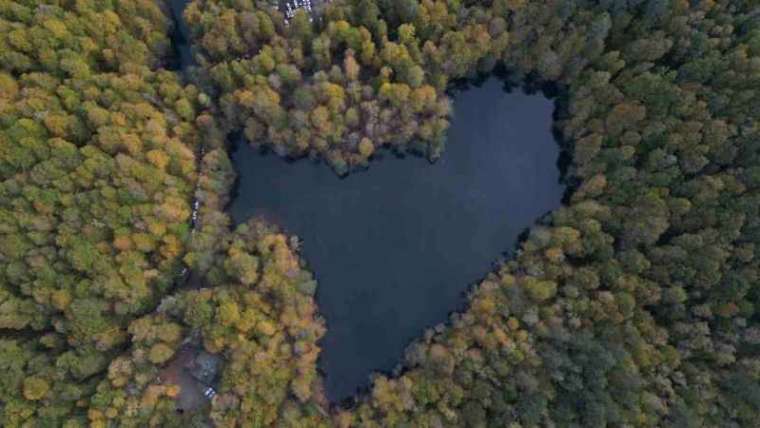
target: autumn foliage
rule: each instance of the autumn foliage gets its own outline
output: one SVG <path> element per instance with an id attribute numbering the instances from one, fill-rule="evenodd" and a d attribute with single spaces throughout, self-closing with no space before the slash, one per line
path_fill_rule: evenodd
<path id="1" fill-rule="evenodd" d="M 338 427 L 721 426 L 755 426 L 760 412 L 760 339 L 757 247 L 760 243 L 760 25 L 755 4 L 745 1 L 533 1 L 337 0 L 319 5 L 311 17 L 300 11 L 290 20 L 268 3 L 245 0 L 194 0 L 185 10 L 198 66 L 189 85 L 166 67 L 172 60 L 168 6 L 154 1 L 0 1 L 0 369 L 0 426 L 245 426 Z M 283 156 L 323 158 L 340 174 L 365 165 L 383 147 L 436 157 L 442 154 L 450 109 L 446 91 L 455 80 L 496 70 L 515 84 L 550 85 L 557 94 L 556 124 L 565 155 L 563 178 L 571 187 L 563 205 L 530 230 L 515 257 L 490 273 L 470 292 L 468 308 L 429 330 L 407 348 L 400 372 L 373 376 L 371 387 L 349 409 L 325 403 L 316 366 L 324 326 L 313 299 L 317 284 L 298 254 L 299 240 L 254 219 L 232 230 L 224 209 L 235 176 L 222 137 L 234 129 Z M 181 415 L 176 408 L 189 389 L 167 373 L 190 348 L 222 360 L 213 397 Z"/>

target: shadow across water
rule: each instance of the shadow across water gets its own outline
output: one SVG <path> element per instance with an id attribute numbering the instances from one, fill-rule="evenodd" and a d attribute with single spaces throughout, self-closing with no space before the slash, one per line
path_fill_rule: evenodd
<path id="1" fill-rule="evenodd" d="M 443 156 L 434 164 L 413 155 L 403 159 L 385 153 L 382 160 L 373 161 L 369 169 L 339 179 L 326 165 L 308 160 L 286 162 L 272 154 L 265 155 L 241 142 L 231 156 L 239 175 L 237 194 L 229 209 L 236 224 L 258 214 L 267 217 L 303 239 L 303 254 L 320 283 L 316 298 L 329 329 L 321 344 L 320 367 L 325 374 L 326 395 L 335 403 L 367 385 L 370 372 L 391 370 L 400 360 L 404 347 L 428 327 L 447 320 L 447 313 L 462 307 L 466 289 L 490 270 L 495 260 L 513 249 L 520 233 L 547 212 L 559 206 L 564 190 L 557 165 L 560 150 L 552 135 L 553 102 L 540 94 L 528 95 L 518 89 L 506 92 L 498 79 L 490 78 L 475 88 L 455 91 L 452 124 Z"/>

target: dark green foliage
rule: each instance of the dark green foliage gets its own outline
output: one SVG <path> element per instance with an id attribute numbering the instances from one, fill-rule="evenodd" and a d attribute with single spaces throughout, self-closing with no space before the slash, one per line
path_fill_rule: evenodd
<path id="1" fill-rule="evenodd" d="M 189 207 L 197 175 L 193 150 L 213 123 L 199 120 L 203 112 L 198 100 L 202 94 L 193 86 L 183 87 L 173 73 L 159 69 L 170 47 L 167 36 L 170 24 L 160 4 L 150 1 L 120 2 L 4 2 L 0 2 L 0 267 L 0 327 L 9 339 L 5 343 L 26 353 L 17 369 L 24 379 L 5 384 L 0 416 L 2 426 L 59 426 L 87 415 L 85 403 L 113 357 L 128 342 L 127 327 L 131 320 L 153 309 L 175 281 L 188 236 Z"/>

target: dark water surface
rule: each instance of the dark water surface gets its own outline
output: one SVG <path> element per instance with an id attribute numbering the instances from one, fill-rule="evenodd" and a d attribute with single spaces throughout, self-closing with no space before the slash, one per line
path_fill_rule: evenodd
<path id="1" fill-rule="evenodd" d="M 502 253 L 513 250 L 519 234 L 543 214 L 559 206 L 563 191 L 557 166 L 560 150 L 551 133 L 553 102 L 540 95 L 527 95 L 519 90 L 509 93 L 502 90 L 502 83 L 493 77 L 478 88 L 468 89 L 455 97 L 452 123 L 444 156 L 434 164 L 412 155 L 402 159 L 387 154 L 364 171 L 339 179 L 328 166 L 305 160 L 289 163 L 273 155 L 263 155 L 243 142 L 232 156 L 239 175 L 238 193 L 229 210 L 237 224 L 256 214 L 276 223 L 303 239 L 303 254 L 319 281 L 317 300 L 329 328 L 323 340 L 320 366 L 326 375 L 325 383 L 329 399 L 341 400 L 367 384 L 370 372 L 391 370 L 400 360 L 404 347 L 428 327 L 447 320 L 447 314 L 464 304 L 463 292 L 488 272 Z"/>
<path id="2" fill-rule="evenodd" d="M 189 39 L 190 35 L 189 29 L 183 18 L 183 14 L 190 0 L 170 0 L 168 4 L 169 8 L 168 12 L 175 26 L 172 30 L 170 37 L 174 51 L 174 57 L 171 64 L 167 64 L 169 68 L 183 73 L 187 73 L 187 68 L 193 65 L 193 61 L 190 43 Z"/>

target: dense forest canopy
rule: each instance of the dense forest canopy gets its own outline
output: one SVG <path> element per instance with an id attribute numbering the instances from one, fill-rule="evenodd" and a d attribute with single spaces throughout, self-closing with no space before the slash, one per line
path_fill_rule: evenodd
<path id="1" fill-rule="evenodd" d="M 760 411 L 760 292 L 756 248 L 760 240 L 760 109 L 760 9 L 751 0 L 566 0 L 532 1 L 337 0 L 318 5 L 312 17 L 300 9 L 291 20 L 269 3 L 246 0 L 193 0 L 186 10 L 198 65 L 191 84 L 169 71 L 171 22 L 167 4 L 145 0 L 84 0 L 38 1 L 0 0 L 0 368 L 0 418 L 2 426 L 428 426 L 754 426 Z M 530 232 L 515 258 L 491 273 L 470 294 L 468 307 L 408 347 L 402 373 L 375 376 L 372 388 L 349 408 L 326 404 L 315 367 L 324 326 L 313 300 L 316 284 L 298 255 L 298 239 L 254 221 L 231 231 L 224 208 L 234 175 L 222 143 L 226 132 L 242 129 L 253 143 L 272 147 L 279 155 L 323 157 L 340 174 L 364 165 L 378 147 L 415 151 L 434 159 L 442 153 L 450 108 L 445 90 L 452 80 L 491 72 L 497 65 L 512 70 L 513 80 L 553 83 L 561 90 L 558 126 L 571 161 L 565 178 L 574 188 L 565 205 Z M 187 390 L 161 375 L 182 345 L 194 345 L 222 359 L 211 400 L 178 413 L 176 402 Z M 201 278 L 202 289 L 181 288 L 183 265 Z M 192 222 L 192 201 L 200 202 L 199 219 Z"/>

